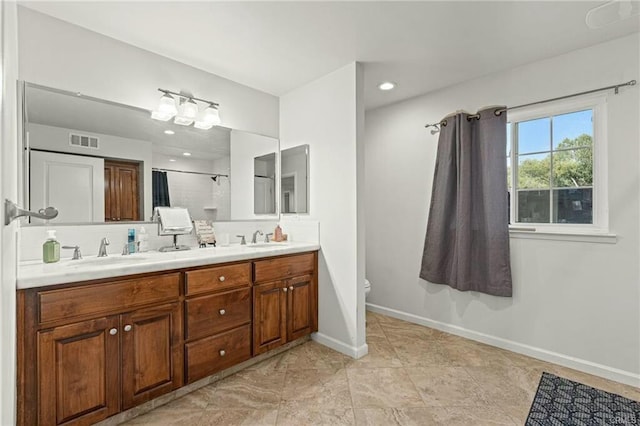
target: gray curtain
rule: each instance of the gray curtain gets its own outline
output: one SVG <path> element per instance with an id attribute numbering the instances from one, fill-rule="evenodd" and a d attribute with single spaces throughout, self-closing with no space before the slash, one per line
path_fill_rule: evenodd
<path id="1" fill-rule="evenodd" d="M 170 201 L 168 184 L 167 173 L 162 171 L 157 171 L 153 170 L 152 173 L 152 206 L 155 210 L 155 207 L 170 207 Z"/>
<path id="2" fill-rule="evenodd" d="M 469 114 L 461 113 L 446 118 L 447 126 L 441 126 L 430 207 L 420 277 L 432 283 L 445 284 L 461 291 L 476 291 L 498 296 L 510 297 L 512 293 L 512 284 L 509 247 L 506 150 L 506 114 L 495 116 L 496 107 L 479 111 L 480 119 L 468 119 Z"/>

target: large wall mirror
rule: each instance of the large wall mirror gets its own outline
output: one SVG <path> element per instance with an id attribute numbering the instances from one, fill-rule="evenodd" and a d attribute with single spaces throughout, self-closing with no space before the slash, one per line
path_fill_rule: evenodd
<path id="1" fill-rule="evenodd" d="M 176 206 L 188 208 L 194 220 L 203 219 L 215 221 L 269 218 L 255 215 L 253 209 L 254 187 L 244 182 L 253 182 L 255 153 L 278 153 L 280 144 L 276 139 L 218 126 L 205 130 L 150 119 L 150 111 L 65 91 L 24 83 L 23 94 L 25 167 L 24 171 L 25 205 L 32 211 L 51 205 L 59 210 L 59 217 L 49 222 L 59 224 L 108 223 L 117 222 L 150 221 L 155 206 Z M 277 208 L 274 203 L 271 213 L 275 215 Z M 35 218 L 34 224 L 43 223 Z"/>
<path id="2" fill-rule="evenodd" d="M 287 149 L 281 150 L 280 199 L 281 213 L 285 214 L 292 213 L 309 213 L 309 145 L 302 145 Z"/>

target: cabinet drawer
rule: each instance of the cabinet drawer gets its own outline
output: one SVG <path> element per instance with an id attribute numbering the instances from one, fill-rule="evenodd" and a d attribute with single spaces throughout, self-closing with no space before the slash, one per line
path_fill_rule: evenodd
<path id="1" fill-rule="evenodd" d="M 243 263 L 234 265 L 214 267 L 186 272 L 186 294 L 190 295 L 223 290 L 251 285 L 251 263 Z"/>
<path id="2" fill-rule="evenodd" d="M 197 297 L 185 300 L 186 332 L 186 339 L 190 340 L 219 333 L 226 330 L 251 322 L 251 288 L 244 289 L 218 294 Z"/>
<path id="3" fill-rule="evenodd" d="M 179 294 L 180 273 L 176 273 L 114 282 L 105 284 L 88 285 L 56 290 L 38 292 L 40 323 L 91 315 L 110 314 L 138 306 L 174 300 L 178 300 Z"/>
<path id="4" fill-rule="evenodd" d="M 306 254 L 286 257 L 274 259 L 258 261 L 254 262 L 255 280 L 256 283 L 278 280 L 289 277 L 312 273 L 315 268 L 315 253 L 308 253 Z"/>
<path id="5" fill-rule="evenodd" d="M 214 336 L 201 339 L 197 341 L 185 344 L 185 353 L 187 369 L 186 374 L 187 382 L 192 382 L 225 369 L 251 358 L 250 339 L 250 325 L 246 325 L 236 329 Z"/>

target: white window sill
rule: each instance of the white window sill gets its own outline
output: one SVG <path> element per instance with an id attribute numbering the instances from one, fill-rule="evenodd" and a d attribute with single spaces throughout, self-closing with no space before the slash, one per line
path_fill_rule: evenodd
<path id="1" fill-rule="evenodd" d="M 533 228 L 528 231 L 526 227 L 514 226 L 509 230 L 510 238 L 523 239 L 553 240 L 560 241 L 568 241 L 593 243 L 616 244 L 617 242 L 617 235 L 612 233 L 592 232 L 580 232 L 540 230 Z"/>

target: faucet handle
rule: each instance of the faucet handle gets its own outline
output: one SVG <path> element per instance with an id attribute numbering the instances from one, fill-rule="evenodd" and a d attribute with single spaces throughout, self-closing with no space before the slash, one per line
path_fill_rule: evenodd
<path id="1" fill-rule="evenodd" d="M 240 244 L 242 245 L 246 245 L 246 240 L 245 235 L 237 235 L 238 238 L 241 238 L 241 240 Z"/>
<path id="2" fill-rule="evenodd" d="M 129 244 L 131 243 L 126 243 L 123 247 L 122 256 L 131 254 L 130 252 L 130 248 Z"/>
<path id="3" fill-rule="evenodd" d="M 80 249 L 81 248 L 77 245 L 75 246 L 63 246 L 60 248 L 65 249 L 73 249 L 74 251 L 73 255 L 72 260 L 77 260 L 82 259 L 82 255 Z"/>
<path id="4" fill-rule="evenodd" d="M 110 245 L 110 243 L 107 237 L 103 237 L 101 241 L 101 244 L 106 245 Z"/>
<path id="5" fill-rule="evenodd" d="M 263 242 L 268 243 L 270 242 L 270 237 L 274 234 L 272 233 L 269 233 L 265 234 L 265 241 Z"/>

